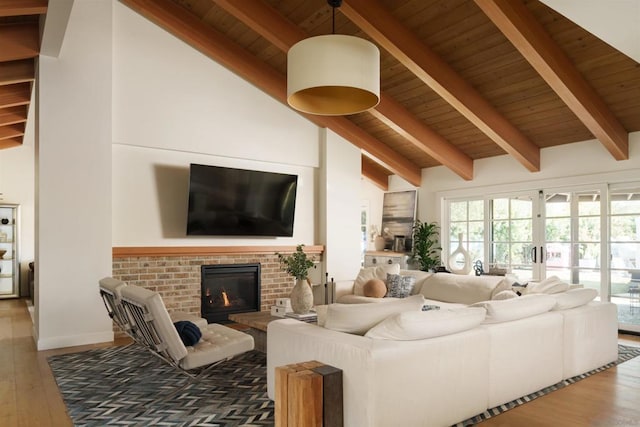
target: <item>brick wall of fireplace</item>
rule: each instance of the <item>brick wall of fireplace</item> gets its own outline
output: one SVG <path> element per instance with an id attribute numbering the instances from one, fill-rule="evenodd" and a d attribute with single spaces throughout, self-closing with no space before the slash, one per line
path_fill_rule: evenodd
<path id="1" fill-rule="evenodd" d="M 147 251 L 128 248 L 121 250 L 114 249 L 112 272 L 113 277 L 160 293 L 169 313 L 180 311 L 200 316 L 200 294 L 201 266 L 215 264 L 238 264 L 261 263 L 261 311 L 269 311 L 277 298 L 288 297 L 294 283 L 293 279 L 281 270 L 275 250 L 270 252 L 263 248 L 243 248 L 242 253 L 225 253 L 219 248 L 205 252 L 212 252 L 207 254 L 188 254 L 178 250 L 173 254 L 169 251 L 157 251 L 159 254 L 148 254 Z M 317 260 L 322 260 L 322 253 L 315 246 L 316 250 L 308 251 Z M 282 253 L 294 251 L 296 247 L 279 249 Z M 118 331 L 117 336 L 123 336 Z M 234 248 L 227 248 L 229 252 Z"/>

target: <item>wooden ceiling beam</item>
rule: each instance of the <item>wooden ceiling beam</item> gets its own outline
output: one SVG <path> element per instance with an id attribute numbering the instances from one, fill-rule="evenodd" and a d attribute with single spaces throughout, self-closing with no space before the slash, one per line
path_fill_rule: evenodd
<path id="1" fill-rule="evenodd" d="M 364 177 L 369 180 L 375 185 L 384 191 L 388 191 L 389 186 L 388 181 L 388 176 L 378 169 L 371 167 L 369 163 L 365 161 L 365 157 L 363 155 L 361 166 L 361 172 Z"/>
<path id="2" fill-rule="evenodd" d="M 410 31 L 380 4 L 379 0 L 345 0 L 339 10 L 383 48 L 387 51 L 503 149 L 530 171 L 540 171 L 540 149 L 498 111 L 473 87 L 468 83 L 449 65 Z"/>
<path id="3" fill-rule="evenodd" d="M 47 11 L 47 7 L 48 3 L 47 0 L 0 0 L 0 17 L 27 15 L 32 15 L 45 14 Z"/>
<path id="4" fill-rule="evenodd" d="M 480 8 L 516 48 L 573 112 L 578 118 L 599 140 L 613 156 L 617 160 L 629 159 L 628 133 L 615 116 L 562 50 L 538 21 L 525 4 L 518 0 L 474 0 Z"/>
<path id="5" fill-rule="evenodd" d="M 12 148 L 14 147 L 21 146 L 22 144 L 23 139 L 22 137 L 18 137 L 16 138 L 4 139 L 0 140 L 0 149 Z"/>
<path id="6" fill-rule="evenodd" d="M 381 103 L 376 107 L 368 112 L 391 128 L 419 149 L 466 180 L 473 180 L 473 160 L 458 148 L 423 123 L 391 97 L 383 92 L 381 96 Z M 240 2 L 236 0 L 212 0 L 219 6 L 276 46 L 285 53 L 296 43 L 308 37 L 304 31 L 289 21 L 276 10 L 262 0 L 247 0 Z"/>
<path id="7" fill-rule="evenodd" d="M 124 4 L 177 37 L 254 85 L 277 100 L 286 105 L 286 78 L 214 29 L 208 26 L 183 8 L 169 0 L 121 0 Z M 387 168 L 414 185 L 419 186 L 421 182 L 421 172 L 419 167 L 370 135 L 347 119 L 340 117 L 317 116 L 301 114 L 319 126 L 327 127 L 378 160 L 383 162 Z"/>
<path id="8" fill-rule="evenodd" d="M 4 126 L 18 123 L 27 122 L 27 108 L 22 106 L 17 107 L 5 108 L 0 109 L 0 126 Z"/>
<path id="9" fill-rule="evenodd" d="M 37 23 L 20 23 L 0 26 L 0 45 L 3 49 L 0 49 L 0 62 L 12 61 L 37 57 L 39 53 L 39 27 Z"/>
<path id="10" fill-rule="evenodd" d="M 22 83 L 18 84 L 0 86 L 0 108 L 7 108 L 17 106 L 26 105 L 30 103 L 30 90 L 31 88 L 29 83 Z"/>
<path id="11" fill-rule="evenodd" d="M 442 164 L 446 166 L 465 180 L 473 180 L 473 160 L 458 148 L 450 143 L 443 137 L 424 124 L 398 102 L 389 96 L 382 94 L 380 102 L 376 108 L 370 111 L 371 114 L 416 146 Z"/>
<path id="12" fill-rule="evenodd" d="M 24 122 L 19 124 L 15 124 L 6 126 L 0 126 L 0 140 L 2 140 L 23 137 L 25 128 Z"/>
<path id="13" fill-rule="evenodd" d="M 32 82 L 35 78 L 35 67 L 33 59 L 24 59 L 24 60 L 5 62 L 0 68 L 0 85 L 5 85 L 26 82 Z"/>

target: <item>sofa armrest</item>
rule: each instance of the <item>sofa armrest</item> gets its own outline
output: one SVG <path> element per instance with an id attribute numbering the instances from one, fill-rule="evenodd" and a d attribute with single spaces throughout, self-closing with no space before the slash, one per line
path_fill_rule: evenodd
<path id="1" fill-rule="evenodd" d="M 339 298 L 345 295 L 354 294 L 354 281 L 347 280 L 345 281 L 334 281 L 334 287 L 333 298 L 332 302 L 338 302 Z"/>

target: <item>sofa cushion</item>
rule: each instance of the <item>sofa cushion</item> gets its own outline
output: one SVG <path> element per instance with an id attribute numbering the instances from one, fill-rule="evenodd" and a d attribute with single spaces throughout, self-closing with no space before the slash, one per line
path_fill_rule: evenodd
<path id="1" fill-rule="evenodd" d="M 364 292 L 363 289 L 366 282 L 372 279 L 386 280 L 387 274 L 399 274 L 400 268 L 400 264 L 386 264 L 382 266 L 362 268 L 360 271 L 354 283 L 354 295 L 364 296 Z"/>
<path id="2" fill-rule="evenodd" d="M 386 296 L 390 297 L 405 298 L 411 295 L 415 284 L 415 277 L 411 276 L 403 276 L 399 274 L 387 274 L 387 289 L 388 291 Z"/>
<path id="3" fill-rule="evenodd" d="M 433 299 L 441 301 L 468 304 L 489 300 L 500 291 L 511 288 L 503 276 L 478 276 L 460 275 L 445 273 L 436 273 L 424 280 L 420 292 L 426 299 Z"/>
<path id="4" fill-rule="evenodd" d="M 378 323 L 393 314 L 405 311 L 420 311 L 424 302 L 422 295 L 417 295 L 389 302 L 383 304 L 374 303 L 370 304 L 332 304 L 328 307 L 326 320 L 324 327 L 335 331 L 344 332 L 362 335 Z"/>
<path id="5" fill-rule="evenodd" d="M 381 298 L 369 297 L 351 294 L 347 294 L 340 297 L 336 302 L 342 304 L 352 304 L 375 303 L 385 303 L 398 300 L 400 298 L 393 298 L 387 297 Z"/>
<path id="6" fill-rule="evenodd" d="M 369 330 L 365 336 L 370 338 L 390 340 L 418 340 L 452 334 L 474 328 L 484 320 L 486 312 L 483 308 L 466 308 L 421 311 L 417 312 L 411 311 L 398 313 L 390 316 Z"/>
<path id="7" fill-rule="evenodd" d="M 387 287 L 384 281 L 377 279 L 371 279 L 366 282 L 363 287 L 363 293 L 365 297 L 382 298 L 386 295 L 387 291 Z"/>
<path id="8" fill-rule="evenodd" d="M 480 307 L 485 308 L 487 312 L 486 317 L 483 323 L 498 323 L 510 321 L 537 315 L 551 310 L 556 303 L 556 299 L 549 295 L 528 295 L 517 298 L 504 300 L 485 301 L 472 304 L 471 307 Z"/>
<path id="9" fill-rule="evenodd" d="M 499 292 L 493 296 L 492 300 L 502 300 L 516 298 L 518 297 L 518 295 L 515 291 L 511 290 L 504 290 Z"/>
<path id="10" fill-rule="evenodd" d="M 564 292 L 569 289 L 569 284 L 563 281 L 556 276 L 551 276 L 539 282 L 530 282 L 527 286 L 527 294 L 551 294 Z"/>
<path id="11" fill-rule="evenodd" d="M 552 309 L 553 311 L 575 308 L 586 304 L 596 298 L 598 294 L 597 290 L 590 288 L 575 288 L 562 293 L 558 293 L 551 295 L 556 299 L 556 303 Z"/>

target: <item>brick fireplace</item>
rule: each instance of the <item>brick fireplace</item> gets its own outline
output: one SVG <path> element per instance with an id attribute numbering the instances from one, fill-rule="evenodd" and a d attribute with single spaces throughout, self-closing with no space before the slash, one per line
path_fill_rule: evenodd
<path id="1" fill-rule="evenodd" d="M 288 297 L 294 283 L 293 279 L 280 269 L 276 252 L 291 253 L 295 251 L 295 246 L 245 246 L 237 247 L 113 247 L 112 276 L 128 283 L 138 285 L 160 293 L 169 312 L 181 311 L 200 316 L 200 307 L 201 267 L 205 265 L 226 264 L 246 264 L 259 263 L 261 288 L 260 311 L 269 311 L 277 298 Z M 322 261 L 323 246 L 305 246 L 305 251 L 317 260 Z"/>

